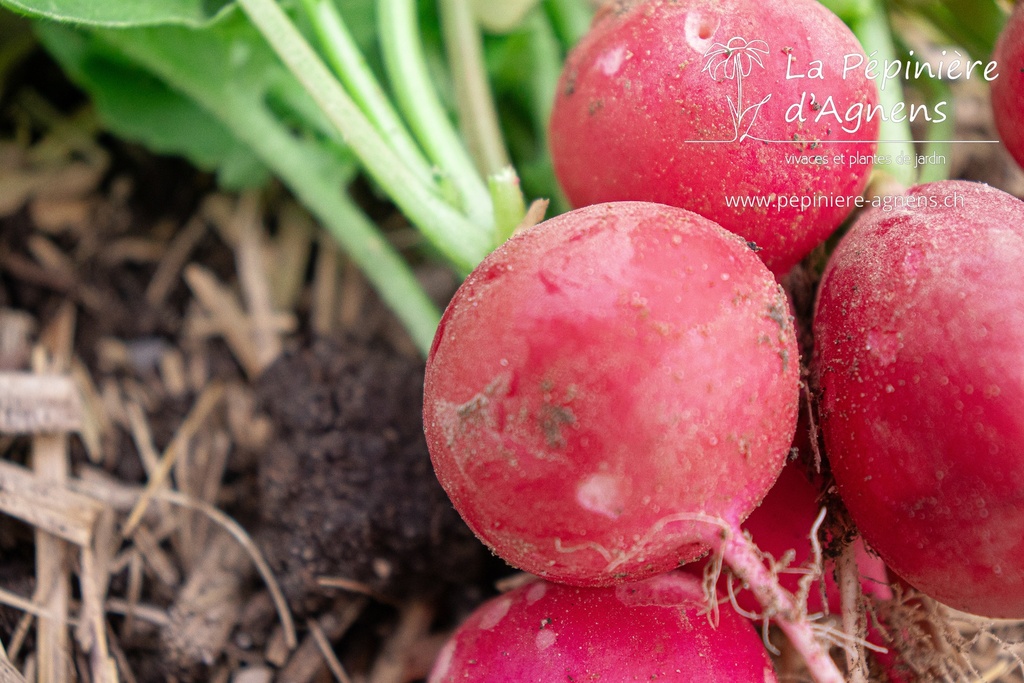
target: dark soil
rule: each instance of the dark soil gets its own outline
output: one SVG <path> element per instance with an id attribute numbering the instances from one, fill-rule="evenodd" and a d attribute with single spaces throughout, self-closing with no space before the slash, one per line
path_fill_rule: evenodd
<path id="1" fill-rule="evenodd" d="M 259 477 L 263 526 L 257 538 L 297 615 L 323 607 L 326 593 L 317 578 L 338 577 L 360 583 L 377 593 L 394 598 L 433 593 L 478 580 L 483 564 L 482 547 L 457 515 L 434 477 L 421 427 L 423 365 L 381 345 L 373 347 L 350 338 L 337 342 L 318 340 L 278 360 L 257 383 L 259 401 L 276 423 L 276 437 L 259 458 Z"/>

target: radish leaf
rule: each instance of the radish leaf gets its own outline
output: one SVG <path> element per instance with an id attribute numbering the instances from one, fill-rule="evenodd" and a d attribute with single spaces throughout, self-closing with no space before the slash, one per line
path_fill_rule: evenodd
<path id="1" fill-rule="evenodd" d="M 120 27 L 165 25 L 171 24 L 198 27 L 208 25 L 225 15 L 234 5 L 233 0 L 132 0 L 128 2 L 121 0 L 0 0 L 2 4 L 17 12 L 36 18 L 43 18 L 55 21 L 97 26 Z"/>

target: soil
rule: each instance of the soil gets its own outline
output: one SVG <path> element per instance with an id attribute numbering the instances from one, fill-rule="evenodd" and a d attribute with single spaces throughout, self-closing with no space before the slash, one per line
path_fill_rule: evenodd
<path id="1" fill-rule="evenodd" d="M 276 435 L 258 459 L 262 525 L 258 539 L 296 614 L 306 614 L 323 607 L 327 599 L 318 577 L 337 577 L 364 584 L 371 591 L 392 599 L 437 594 L 453 587 L 478 582 L 483 566 L 482 547 L 455 512 L 433 474 L 422 428 L 423 363 L 381 346 L 371 347 L 350 337 L 338 341 L 318 340 L 282 357 L 266 371 L 257 384 L 258 399 L 276 425 Z"/>

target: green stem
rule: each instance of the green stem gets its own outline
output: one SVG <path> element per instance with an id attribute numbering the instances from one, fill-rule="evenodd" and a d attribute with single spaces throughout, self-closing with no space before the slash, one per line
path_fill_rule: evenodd
<path id="1" fill-rule="evenodd" d="M 541 0 L 503 0 L 499 3 L 492 0 L 469 0 L 476 20 L 482 29 L 488 33 L 505 34 L 515 31 L 527 15 L 539 4 Z"/>
<path id="2" fill-rule="evenodd" d="M 533 126 L 540 144 L 538 169 L 542 169 L 551 204 L 550 209 L 556 214 L 568 211 L 571 207 L 555 176 L 549 152 L 548 129 L 563 65 L 561 46 L 550 16 L 544 12 L 535 11 L 524 21 L 524 28 L 527 32 L 531 61 L 531 77 L 529 81 L 532 90 L 529 105 Z"/>
<path id="3" fill-rule="evenodd" d="M 383 138 L 388 141 L 410 169 L 427 185 L 434 183 L 434 175 L 429 163 L 394 109 L 356 44 L 333 0 L 302 0 L 302 5 L 317 35 L 327 61 L 341 80 L 354 100 Z"/>
<path id="4" fill-rule="evenodd" d="M 562 69 L 562 63 L 557 36 L 550 20 L 542 12 L 533 12 L 523 24 L 528 32 L 532 71 L 530 83 L 533 90 L 531 99 L 533 122 L 545 144 L 545 149 L 550 118 Z"/>
<path id="5" fill-rule="evenodd" d="M 594 13 L 592 8 L 586 0 L 545 0 L 545 8 L 548 14 L 563 48 L 567 50 L 574 46 L 589 31 Z"/>
<path id="6" fill-rule="evenodd" d="M 493 233 L 493 210 L 487 188 L 453 126 L 432 85 L 433 80 L 427 69 L 417 24 L 415 0 L 379 0 L 378 7 L 379 34 L 386 68 L 400 109 L 429 158 L 449 176 L 459 193 L 470 221 L 489 236 Z"/>
<path id="7" fill-rule="evenodd" d="M 481 35 L 469 0 L 439 0 L 439 5 L 445 46 L 448 56 L 449 67 L 454 78 L 456 99 L 461 127 L 479 171 L 485 176 L 489 176 L 509 167 L 509 159 L 500 128 L 484 60 Z"/>
<path id="8" fill-rule="evenodd" d="M 426 237 L 460 270 L 469 271 L 491 250 L 490 235 L 450 206 L 433 188 L 424 185 L 418 176 L 408 168 L 362 113 L 277 3 L 273 0 L 237 0 L 239 4 L 281 59 L 340 132 L 368 172 Z"/>
<path id="9" fill-rule="evenodd" d="M 490 175 L 488 179 L 490 191 L 495 208 L 496 238 L 501 244 L 511 236 L 524 219 L 526 212 L 526 205 L 520 186 L 520 181 L 515 171 L 510 165 L 500 172 Z"/>
<path id="10" fill-rule="evenodd" d="M 847 24 L 851 24 L 864 18 L 872 11 L 872 0 L 819 0 L 819 2 L 835 14 Z"/>
<path id="11" fill-rule="evenodd" d="M 336 238 L 399 318 L 423 354 L 428 353 L 440 316 L 438 310 L 425 294 L 406 262 L 382 236 L 373 223 L 359 210 L 338 185 L 335 173 L 325 172 L 321 165 L 312 161 L 322 157 L 322 151 L 311 142 L 295 137 L 259 103 L 235 91 L 210 88 L 204 82 L 182 76 L 174 56 L 147 48 L 143 41 L 134 40 L 128 31 L 111 30 L 101 32 L 104 40 L 176 89 L 193 99 L 222 122 L 274 172 Z"/>
<path id="12" fill-rule="evenodd" d="M 945 121 L 929 123 L 923 154 L 926 159 L 936 158 L 943 159 L 942 163 L 926 163 L 919 168 L 919 182 L 924 183 L 949 179 L 951 171 L 951 162 L 953 148 L 952 141 L 956 134 L 956 123 L 952 104 L 954 99 L 950 86 L 944 81 L 928 78 L 917 81 L 922 90 L 930 109 L 934 111 L 937 105 L 943 102 L 947 104 Z"/>
<path id="13" fill-rule="evenodd" d="M 989 59 L 995 43 L 1006 20 L 1006 14 L 995 0 L 932 0 L 925 2 L 918 0 L 900 0 L 897 4 L 900 8 L 917 13 L 945 34 L 951 40 L 965 49 L 973 59 L 984 61 Z"/>
<path id="14" fill-rule="evenodd" d="M 882 0 L 872 0 L 872 11 L 860 20 L 853 23 L 851 28 L 861 43 L 869 60 L 874 59 L 880 64 L 890 63 L 896 59 L 896 51 L 887 14 Z M 916 153 L 913 143 L 913 137 L 908 120 L 896 121 L 886 116 L 881 122 L 877 155 L 894 159 L 907 157 L 913 158 Z M 879 102 L 885 112 L 891 112 L 897 104 L 906 102 L 902 85 L 899 80 L 889 80 L 883 89 L 879 89 Z M 893 163 L 874 170 L 892 175 L 899 183 L 908 187 L 915 184 L 916 176 L 912 164 Z M 884 69 L 879 68 L 877 81 L 881 82 Z"/>

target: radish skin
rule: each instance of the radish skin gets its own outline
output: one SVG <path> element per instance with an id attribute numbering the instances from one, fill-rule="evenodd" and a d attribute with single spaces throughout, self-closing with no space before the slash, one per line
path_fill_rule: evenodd
<path id="1" fill-rule="evenodd" d="M 657 201 L 695 211 L 759 246 L 761 256 L 775 274 L 782 276 L 841 223 L 866 185 L 877 146 L 879 115 L 868 116 L 879 95 L 864 66 L 869 63 L 853 33 L 817 0 L 650 0 L 610 4 L 566 59 L 550 123 L 550 145 L 556 176 L 574 206 L 621 200 Z"/>
<path id="2" fill-rule="evenodd" d="M 1002 31 L 993 53 L 993 59 L 999 66 L 998 76 L 991 83 L 991 94 L 993 113 L 998 130 L 1007 149 L 1021 167 L 1024 167 L 1024 6 L 1018 5 Z"/>
<path id="3" fill-rule="evenodd" d="M 615 588 L 587 589 L 536 581 L 493 599 L 478 608 L 457 630 L 439 654 L 428 683 L 452 683 L 470 680 L 479 683 L 506 683 L 510 681 L 657 681 L 667 683 L 777 683 L 772 664 L 752 624 L 735 613 L 722 611 L 714 627 L 703 612 L 706 606 L 700 582 L 692 577 L 675 573 Z"/>
<path id="4" fill-rule="evenodd" d="M 437 477 L 472 530 L 510 564 L 545 578 L 578 585 L 605 585 L 643 579 L 705 555 L 717 531 L 701 519 L 724 519 L 737 526 L 759 503 L 780 473 L 795 429 L 799 391 L 798 350 L 785 296 L 763 264 L 742 240 L 692 212 L 653 204 L 626 202 L 590 207 L 559 216 L 517 235 L 489 257 L 465 281 L 444 313 L 426 368 L 424 418 L 426 435 Z"/>
<path id="5" fill-rule="evenodd" d="M 916 187 L 898 200 L 918 204 L 917 208 L 872 211 L 861 218 L 837 247 L 822 280 L 814 321 L 816 366 L 820 390 L 821 422 L 827 454 L 840 494 L 862 535 L 894 572 L 920 591 L 956 609 L 988 617 L 1024 618 L 1024 402 L 1024 291 L 1019 284 L 1024 267 L 1024 202 L 989 186 L 962 181 L 948 181 Z"/>

